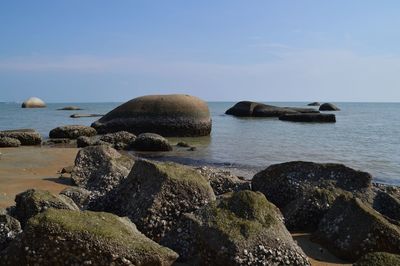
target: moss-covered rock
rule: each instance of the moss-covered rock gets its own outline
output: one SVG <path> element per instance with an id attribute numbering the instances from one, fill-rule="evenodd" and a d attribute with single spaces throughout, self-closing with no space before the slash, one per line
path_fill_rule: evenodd
<path id="1" fill-rule="evenodd" d="M 245 190 L 234 193 L 229 193 L 218 200 L 207 205 L 192 214 L 186 215 L 186 225 L 176 232 L 173 248 L 180 254 L 183 260 L 188 259 L 194 256 L 200 256 L 200 265 L 309 265 L 306 256 L 296 244 L 282 222 L 282 217 L 278 209 L 266 199 L 262 193 Z"/>
<path id="2" fill-rule="evenodd" d="M 86 211 L 82 212 L 77 211 L 48 209 L 49 210 L 36 216 L 29 220 L 19 241 L 14 241 L 0 257 L 2 265 L 147 265 L 158 265 L 163 266 L 170 265 L 177 259 L 178 255 L 170 249 L 161 246 L 141 234 L 129 220 L 107 213 L 98 213 Z"/>
<path id="3" fill-rule="evenodd" d="M 69 198 L 63 195 L 55 195 L 47 191 L 34 189 L 30 189 L 17 195 L 15 199 L 16 205 L 14 209 L 13 207 L 12 215 L 17 218 L 20 222 L 23 227 L 28 219 L 50 208 L 60 209 L 75 210 L 79 210 L 78 206 Z"/>
<path id="4" fill-rule="evenodd" d="M 89 137 L 93 136 L 97 134 L 96 130 L 93 128 L 88 126 L 78 125 L 68 125 L 66 126 L 62 126 L 52 129 L 49 133 L 49 137 L 52 138 L 56 139 L 57 138 L 61 138 L 76 139 L 81 136 L 85 136 Z"/>
<path id="5" fill-rule="evenodd" d="M 356 260 L 365 254 L 371 252 L 379 252 L 400 253 L 400 227 L 391 223 L 369 206 L 363 203 L 360 199 L 349 196 L 340 196 L 335 201 L 333 205 L 320 222 L 318 229 L 314 234 L 313 238 L 322 244 L 339 257 L 343 259 L 352 260 Z"/>
<path id="6" fill-rule="evenodd" d="M 357 262 L 352 265 L 356 266 L 389 266 L 400 265 L 400 255 L 387 253 L 383 252 L 375 252 L 373 253 L 369 253 L 360 258 Z"/>
<path id="7" fill-rule="evenodd" d="M 19 221 L 7 214 L 5 210 L 0 210 L 0 251 L 6 248 L 11 241 L 22 231 Z"/>
<path id="8" fill-rule="evenodd" d="M 181 165 L 173 163 L 158 163 L 145 160 L 137 160 L 135 164 L 127 178 L 123 180 L 119 186 L 104 197 L 98 200 L 92 208 L 95 210 L 102 210 L 114 213 L 120 216 L 127 216 L 138 226 L 139 230 L 149 237 L 156 241 L 160 241 L 178 223 L 182 213 L 193 211 L 216 199 L 211 187 L 205 178 L 196 171 L 191 168 Z"/>
<path id="9" fill-rule="evenodd" d="M 262 171 L 256 174 L 252 180 L 252 189 L 261 192 L 273 203 L 280 208 L 285 218 L 289 230 L 315 230 L 319 222 L 337 196 L 350 193 L 362 198 L 368 197 L 372 194 L 371 183 L 372 176 L 365 172 L 357 171 L 340 164 L 324 164 L 296 161 L 273 165 Z"/>

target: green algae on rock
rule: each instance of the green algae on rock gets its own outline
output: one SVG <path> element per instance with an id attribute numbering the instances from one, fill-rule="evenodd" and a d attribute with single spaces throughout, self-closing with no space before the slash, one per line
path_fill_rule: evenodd
<path id="1" fill-rule="evenodd" d="M 356 266 L 389 266 L 400 265 L 400 255 L 383 252 L 376 252 L 372 253 L 369 253 L 360 258 L 357 262 L 352 265 Z"/>

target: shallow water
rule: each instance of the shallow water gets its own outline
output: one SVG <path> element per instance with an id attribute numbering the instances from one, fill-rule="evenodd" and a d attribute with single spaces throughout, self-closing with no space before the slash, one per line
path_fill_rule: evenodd
<path id="1" fill-rule="evenodd" d="M 193 138 L 186 138 L 185 141 L 197 147 L 197 151 L 189 151 L 182 149 L 173 152 L 153 155 L 193 164 L 214 164 L 249 173 L 253 173 L 271 164 L 295 160 L 342 163 L 357 169 L 370 172 L 377 181 L 400 185 L 400 103 L 336 103 L 343 110 L 337 113 L 337 124 L 314 124 L 285 122 L 272 118 L 237 118 L 223 114 L 234 102 L 212 102 L 208 104 L 212 112 L 213 126 L 211 137 Z M 74 113 L 97 113 L 104 114 L 120 104 L 118 103 L 74 103 L 50 104 L 44 109 L 22 109 L 18 103 L 0 103 L 0 130 L 20 128 L 34 128 L 47 137 L 50 130 L 57 126 L 71 124 L 84 124 L 89 125 L 98 118 L 85 118 L 73 119 L 68 116 Z M 61 111 L 55 110 L 68 105 L 76 105 L 86 110 L 78 111 Z M 295 103 L 269 103 L 275 105 L 304 107 L 307 103 Z M 173 143 L 183 139 L 171 138 Z"/>

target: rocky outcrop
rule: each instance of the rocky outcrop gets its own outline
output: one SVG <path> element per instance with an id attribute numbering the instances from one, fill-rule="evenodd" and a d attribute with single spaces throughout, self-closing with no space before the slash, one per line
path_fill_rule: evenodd
<path id="1" fill-rule="evenodd" d="M 7 214 L 4 210 L 0 210 L 0 252 L 7 247 L 12 240 L 22 231 L 19 221 Z"/>
<path id="2" fill-rule="evenodd" d="M 285 218 L 285 222 L 289 230 L 303 230 L 312 231 L 316 229 L 320 220 L 329 209 L 334 200 L 341 194 L 352 194 L 361 198 L 367 198 L 371 193 L 371 175 L 365 172 L 357 171 L 340 164 L 322 164 L 297 161 L 273 165 L 262 171 L 256 174 L 252 180 L 252 189 L 264 193 L 268 200 L 280 208 Z"/>
<path id="3" fill-rule="evenodd" d="M 178 224 L 182 213 L 191 212 L 203 206 L 209 202 L 215 200 L 215 196 L 211 187 L 205 178 L 193 169 L 185 166 L 173 163 L 158 163 L 145 160 L 137 160 L 127 178 L 123 180 L 118 187 L 96 202 L 96 206 L 91 207 L 94 210 L 100 210 L 114 213 L 120 216 L 128 216 L 137 226 L 140 231 L 152 239 L 158 242 Z"/>
<path id="4" fill-rule="evenodd" d="M 341 258 L 353 261 L 370 252 L 386 252 L 400 254 L 400 227 L 391 223 L 370 207 L 363 203 L 360 199 L 348 196 L 340 196 L 335 201 L 333 205 L 321 221 L 316 232 L 314 234 L 314 240 L 319 242 L 329 249 L 333 253 Z"/>
<path id="5" fill-rule="evenodd" d="M 131 149 L 136 138 L 137 137 L 133 134 L 125 131 L 119 131 L 121 132 L 110 133 L 103 135 L 90 137 L 82 136 L 77 139 L 77 146 L 80 147 L 94 146 L 103 145 L 108 145 L 118 150 L 127 150 Z"/>
<path id="6" fill-rule="evenodd" d="M 173 147 L 169 144 L 168 140 L 161 136 L 157 134 L 151 133 L 141 133 L 135 140 L 132 145 L 133 148 L 138 151 L 171 151 Z"/>
<path id="7" fill-rule="evenodd" d="M 319 113 L 318 111 L 312 108 L 307 108 L 285 107 L 280 107 L 276 106 L 268 105 L 261 103 L 254 102 L 248 101 L 242 101 L 237 103 L 232 107 L 225 112 L 225 114 L 232 115 L 240 117 L 279 117 L 283 115 L 291 114 L 310 113 Z"/>
<path id="8" fill-rule="evenodd" d="M 79 110 L 83 110 L 79 107 L 75 106 L 67 106 L 62 108 L 56 109 L 59 110 L 64 110 L 68 111 Z"/>
<path id="9" fill-rule="evenodd" d="M 22 103 L 21 107 L 24 108 L 42 108 L 46 107 L 46 105 L 44 101 L 36 97 L 31 97 Z"/>
<path id="10" fill-rule="evenodd" d="M 6 137 L 0 137 L 0 147 L 18 147 L 22 144 L 21 143 L 18 139 L 14 138 Z"/>
<path id="11" fill-rule="evenodd" d="M 12 211 L 12 215 L 18 219 L 23 227 L 29 218 L 50 208 L 62 209 L 75 210 L 79 210 L 75 203 L 69 198 L 65 196 L 61 195 L 55 195 L 47 191 L 34 189 L 30 189 L 17 195 L 15 199 L 16 205 Z"/>
<path id="12" fill-rule="evenodd" d="M 180 254 L 182 260 L 189 259 L 194 256 L 199 256 L 200 265 L 310 265 L 304 253 L 296 244 L 283 224 L 280 212 L 274 205 L 267 201 L 264 195 L 258 192 L 246 190 L 234 193 L 230 193 L 219 200 L 211 203 L 191 214 L 186 215 L 189 226 L 179 228 L 180 232 L 170 239 L 172 247 Z"/>
<path id="13" fill-rule="evenodd" d="M 63 126 L 52 129 L 49 134 L 50 138 L 61 138 L 76 139 L 81 136 L 85 136 L 89 137 L 93 136 L 97 134 L 96 130 L 93 128 L 88 126 L 78 125 L 69 125 L 67 126 Z"/>
<path id="14" fill-rule="evenodd" d="M 334 114 L 323 114 L 317 113 L 319 114 L 307 113 L 301 113 L 299 114 L 286 114 L 279 117 L 279 120 L 295 122 L 301 122 L 322 123 L 334 123 L 336 122 L 336 118 Z"/>
<path id="15" fill-rule="evenodd" d="M 161 246 L 147 238 L 136 229 L 135 225 L 125 218 L 121 218 L 108 213 L 98 213 L 86 211 L 82 212 L 77 211 L 49 209 L 49 210 L 34 217 L 28 222 L 20 240 L 12 242 L 8 248 L 0 256 L 1 265 L 41 265 L 45 266 L 60 265 L 132 265 L 145 266 L 150 265 L 161 266 L 172 265 L 179 255 L 167 248 Z"/>
<path id="16" fill-rule="evenodd" d="M 207 167 L 208 166 L 199 167 L 195 168 L 201 175 L 207 178 L 216 196 L 226 193 L 231 192 L 235 192 L 243 190 L 247 190 L 251 189 L 251 185 L 250 181 L 241 179 L 238 177 L 225 170 Z"/>
<path id="17" fill-rule="evenodd" d="M 340 111 L 340 109 L 338 107 L 331 103 L 325 103 L 321 105 L 319 109 L 321 111 Z"/>
<path id="18" fill-rule="evenodd" d="M 111 147 L 102 145 L 100 146 L 91 146 L 81 149 L 78 153 L 75 160 L 75 164 L 71 174 L 71 177 L 74 183 L 78 186 L 86 189 L 92 192 L 92 197 L 97 197 L 111 190 L 119 184 L 121 180 L 125 178 L 129 173 L 134 163 L 134 159 L 128 155 L 123 155 Z"/>
<path id="19" fill-rule="evenodd" d="M 319 102 L 311 102 L 313 103 L 309 103 L 308 106 L 319 106 L 322 104 Z"/>
<path id="20" fill-rule="evenodd" d="M 376 252 L 372 253 L 369 253 L 360 258 L 357 262 L 352 265 L 356 266 L 389 266 L 400 265 L 400 255 L 383 252 Z"/>
<path id="21" fill-rule="evenodd" d="M 92 193 L 90 191 L 80 187 L 68 187 L 60 192 L 60 194 L 68 197 L 72 199 L 77 206 L 82 210 L 86 208 L 90 201 Z"/>
<path id="22" fill-rule="evenodd" d="M 0 138 L 6 137 L 18 139 L 20 141 L 21 145 L 40 145 L 42 141 L 41 135 L 35 130 L 33 129 L 17 129 L 15 130 L 8 130 L 0 131 Z"/>
<path id="23" fill-rule="evenodd" d="M 106 133 L 120 131 L 127 131 L 137 135 L 146 132 L 151 132 L 159 134 L 163 136 L 202 136 L 209 135 L 211 131 L 211 119 L 209 110 L 207 104 L 199 98 L 187 95 L 150 95 L 133 99 L 119 106 L 91 125 L 100 133 Z"/>

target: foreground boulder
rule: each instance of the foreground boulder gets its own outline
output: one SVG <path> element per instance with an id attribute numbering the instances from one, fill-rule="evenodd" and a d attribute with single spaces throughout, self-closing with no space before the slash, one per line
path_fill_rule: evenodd
<path id="1" fill-rule="evenodd" d="M 14 138 L 6 137 L 0 137 L 0 147 L 18 147 L 22 144 L 21 143 L 18 139 Z"/>
<path id="2" fill-rule="evenodd" d="M 75 203 L 69 198 L 65 196 L 61 195 L 55 195 L 47 191 L 34 189 L 30 189 L 17 195 L 15 199 L 16 205 L 11 214 L 18 219 L 23 227 L 29 218 L 50 208 L 62 209 L 75 210 L 79 210 Z"/>
<path id="3" fill-rule="evenodd" d="M 340 111 L 340 109 L 338 107 L 331 103 L 325 103 L 321 105 L 319 109 L 321 111 Z"/>
<path id="4" fill-rule="evenodd" d="M 168 140 L 161 136 L 157 134 L 151 133 L 141 133 L 135 140 L 132 145 L 135 150 L 140 151 L 171 151 L 173 147 L 169 144 Z"/>
<path id="5" fill-rule="evenodd" d="M 377 212 L 357 198 L 346 196 L 342 196 L 337 198 L 332 207 L 323 218 L 320 223 L 317 230 L 314 234 L 314 240 L 319 242 L 329 249 L 333 253 L 341 258 L 354 261 L 367 253 L 380 251 L 399 254 L 400 252 L 400 227 L 393 224 L 384 218 Z"/>
<path id="6" fill-rule="evenodd" d="M 91 125 L 100 133 L 106 133 L 118 131 L 127 131 L 137 135 L 146 132 L 153 132 L 165 136 L 205 136 L 210 134 L 211 130 L 211 119 L 209 110 L 207 104 L 199 98 L 187 95 L 152 95 L 135 98 L 119 106 Z"/>
<path id="7" fill-rule="evenodd" d="M 51 138 L 59 138 L 76 139 L 81 136 L 86 136 L 88 137 L 93 136 L 97 134 L 96 130 L 93 128 L 88 126 L 78 125 L 69 125 L 67 126 L 63 126 L 55 128 L 50 131 L 49 136 Z"/>
<path id="8" fill-rule="evenodd" d="M 320 220 L 329 209 L 334 201 L 339 195 L 349 193 L 362 198 L 369 195 L 371 188 L 371 175 L 365 172 L 357 171 L 340 164 L 322 164 L 307 162 L 297 161 L 273 165 L 262 171 L 256 174 L 252 180 L 252 189 L 263 193 L 267 198 L 270 201 L 280 208 L 285 218 L 285 222 L 289 230 L 303 230 L 312 231 L 316 229 Z"/>
<path id="9" fill-rule="evenodd" d="M 305 255 L 294 241 L 284 225 L 279 210 L 264 197 L 262 193 L 245 190 L 235 193 L 230 193 L 216 202 L 211 203 L 191 214 L 186 215 L 190 225 L 175 238 L 175 249 L 184 259 L 189 255 L 198 255 L 200 259 L 200 265 L 310 265 Z M 185 240 L 194 242 L 194 251 L 185 245 Z M 187 251 L 195 253 L 187 255 Z"/>
<path id="10" fill-rule="evenodd" d="M 135 225 L 125 218 L 121 218 L 108 213 L 98 213 L 86 211 L 82 212 L 76 211 L 50 209 L 29 220 L 20 240 L 12 242 L 0 257 L 1 265 L 128 265 L 156 265 L 165 266 L 172 265 L 179 255 L 167 248 L 161 246 L 147 238 L 136 229 Z"/>
<path id="11" fill-rule="evenodd" d="M 334 114 L 323 114 L 317 113 L 319 114 L 309 113 L 303 113 L 299 114 L 286 114 L 279 117 L 279 120 L 285 121 L 298 122 L 302 122 L 321 123 L 334 123 L 336 122 L 336 118 Z"/>
<path id="12" fill-rule="evenodd" d="M 73 186 L 75 187 L 69 187 L 61 191 L 60 194 L 68 197 L 73 200 L 76 205 L 82 210 L 86 208 L 89 203 L 91 198 L 92 192 L 83 188 Z"/>
<path id="13" fill-rule="evenodd" d="M 22 231 L 19 221 L 7 214 L 4 210 L 0 210 L 0 251 L 7 247 L 10 242 Z"/>
<path id="14" fill-rule="evenodd" d="M 44 101 L 36 97 L 31 97 L 22 103 L 21 107 L 24 108 L 42 108 L 46 107 L 46 105 Z"/>
<path id="15" fill-rule="evenodd" d="M 42 137 L 41 136 L 36 130 L 32 129 L 18 129 L 14 130 L 8 130 L 0 131 L 0 138 L 7 137 L 17 139 L 20 141 L 21 145 L 40 145 L 42 141 Z"/>
<path id="16" fill-rule="evenodd" d="M 133 158 L 127 155 L 123 155 L 111 147 L 102 145 L 103 146 L 91 146 L 81 149 L 78 153 L 75 160 L 75 164 L 71 174 L 71 177 L 74 183 L 78 186 L 86 189 L 92 192 L 94 197 L 102 195 L 116 187 L 129 173 L 132 167 L 134 162 Z"/>
<path id="17" fill-rule="evenodd" d="M 373 253 L 369 253 L 360 258 L 357 262 L 352 265 L 356 266 L 387 266 L 400 265 L 400 255 L 392 254 L 384 252 L 375 252 Z"/>
<path id="18" fill-rule="evenodd" d="M 137 160 L 127 178 L 123 180 L 119 186 L 97 202 L 93 209 L 106 211 L 122 216 L 127 216 L 137 225 L 138 229 L 153 240 L 158 241 L 162 238 L 178 224 L 181 214 L 187 212 L 191 212 L 203 206 L 209 202 L 215 200 L 215 196 L 211 187 L 205 178 L 193 169 L 185 166 L 173 163 L 158 163 L 145 160 Z"/>

